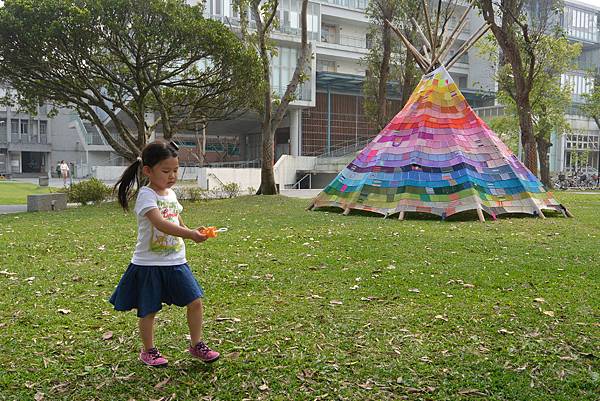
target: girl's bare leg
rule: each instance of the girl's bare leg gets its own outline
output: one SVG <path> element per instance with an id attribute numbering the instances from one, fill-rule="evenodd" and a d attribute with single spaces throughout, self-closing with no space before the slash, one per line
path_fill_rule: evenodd
<path id="1" fill-rule="evenodd" d="M 190 333 L 191 341 L 192 347 L 202 340 L 203 313 L 203 304 L 201 298 L 198 298 L 193 301 L 187 305 L 187 320 Z"/>
<path id="2" fill-rule="evenodd" d="M 143 343 L 144 349 L 146 351 L 154 347 L 154 324 L 156 313 L 154 313 L 145 316 L 145 317 L 139 319 L 138 324 L 141 338 Z"/>

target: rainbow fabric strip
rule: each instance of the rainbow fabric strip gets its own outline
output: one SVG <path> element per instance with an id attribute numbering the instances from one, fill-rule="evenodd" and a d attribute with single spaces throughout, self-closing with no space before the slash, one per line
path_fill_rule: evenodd
<path id="1" fill-rule="evenodd" d="M 505 213 L 525 213 L 538 215 L 543 208 L 564 212 L 564 208 L 545 189 L 542 184 L 472 110 L 445 68 L 443 66 L 423 77 L 405 106 L 392 120 L 314 200 L 314 207 L 339 207 L 345 210 L 358 209 L 389 215 L 400 212 L 424 212 L 446 217 L 462 211 L 481 209 L 493 217 Z"/>

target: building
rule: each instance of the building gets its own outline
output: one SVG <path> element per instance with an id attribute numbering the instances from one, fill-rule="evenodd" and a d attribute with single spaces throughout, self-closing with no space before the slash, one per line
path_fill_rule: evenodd
<path id="1" fill-rule="evenodd" d="M 564 133 L 553 133 L 551 140 L 553 145 L 550 149 L 550 172 L 570 172 L 582 171 L 592 173 L 596 173 L 600 164 L 600 129 L 593 120 L 585 116 L 581 110 L 581 105 L 584 101 L 583 95 L 591 90 L 594 83 L 590 75 L 592 71 L 600 71 L 600 5 L 594 6 L 575 0 L 566 0 L 559 22 L 570 41 L 580 43 L 582 47 L 582 52 L 577 61 L 577 68 L 561 76 L 561 83 L 569 83 L 573 89 L 572 104 L 567 111 L 567 119 L 571 127 L 572 132 Z M 477 110 L 480 116 L 489 118 L 503 114 L 503 106 L 497 106 L 482 108 Z"/>
<path id="2" fill-rule="evenodd" d="M 310 73 L 310 79 L 301 90 L 297 101 L 293 102 L 275 137 L 276 157 L 283 154 L 314 156 L 326 154 L 339 150 L 362 146 L 377 134 L 375 128 L 369 125 L 363 111 L 362 85 L 366 74 L 366 67 L 361 61 L 369 52 L 368 21 L 365 12 L 368 0 L 319 0 L 309 2 L 307 19 L 309 38 L 315 58 Z M 280 28 L 271 36 L 277 42 L 278 54 L 273 58 L 272 71 L 272 86 L 275 92 L 283 94 L 295 68 L 300 41 L 300 0 L 285 0 L 280 3 Z M 476 49 L 472 49 L 449 71 L 472 105 L 493 105 L 493 97 L 489 95 L 495 88 L 489 63 L 478 56 Z M 239 130 L 243 158 L 248 160 L 260 157 L 260 134 L 258 125 L 251 123 L 230 127 Z M 232 8 L 230 0 L 211 0 L 206 4 L 205 13 L 207 17 L 220 20 L 234 29 L 239 26 L 239 19 Z M 484 22 L 476 12 L 472 11 L 468 17 L 466 27 L 454 45 L 453 50 L 458 49 L 472 32 Z M 396 86 L 390 84 L 388 96 L 394 106 L 400 109 L 400 94 Z M 447 29 L 454 29 L 468 2 L 463 2 L 450 22 Z M 209 136 L 217 133 L 234 135 L 234 132 L 222 132 L 220 124 L 208 124 Z"/>
<path id="3" fill-rule="evenodd" d="M 369 125 L 363 111 L 362 84 L 367 72 L 362 60 L 369 51 L 368 21 L 365 15 L 368 0 L 314 0 L 309 3 L 307 19 L 309 38 L 314 56 L 307 81 L 299 90 L 275 136 L 275 158 L 283 154 L 315 156 L 348 152 L 362 147 L 378 133 Z M 48 170 L 62 159 L 73 162 L 78 176 L 92 174 L 95 165 L 121 165 L 124 161 L 113 152 L 94 126 L 83 121 L 71 111 L 62 110 L 55 119 L 40 118 L 41 124 L 33 117 L 21 114 L 18 118 L 6 116 L 5 128 L 9 120 L 19 138 L 28 138 L 30 127 L 36 126 L 38 131 L 48 129 L 46 142 L 26 147 L 14 143 L 10 134 L 3 141 L 1 113 L 0 118 L 0 170 L 4 153 L 5 165 L 11 164 L 14 172 L 26 172 L 29 168 L 23 168 L 24 162 L 31 166 L 30 158 L 35 157 L 39 165 Z M 566 74 L 562 79 L 573 83 L 575 103 L 568 115 L 575 131 L 571 134 L 557 134 L 553 140 L 551 170 L 568 170 L 581 165 L 584 157 L 588 157 L 588 165 L 597 168 L 599 130 L 592 121 L 582 116 L 577 104 L 591 83 L 584 70 L 600 64 L 599 50 L 600 40 L 598 21 L 600 8 L 582 4 L 575 0 L 567 0 L 561 21 L 570 39 L 583 43 L 584 50 L 580 58 L 578 70 Z M 205 130 L 206 163 L 226 162 L 245 166 L 260 159 L 261 140 L 260 123 L 256 115 L 249 113 L 230 120 L 209 123 Z M 272 63 L 272 88 L 282 95 L 296 67 L 300 41 L 300 0 L 281 0 L 279 8 L 280 25 L 272 36 L 278 49 Z M 498 115 L 503 109 L 494 105 L 495 82 L 493 78 L 494 67 L 479 55 L 477 48 L 473 48 L 451 68 L 450 73 L 472 107 L 483 107 L 481 114 Z M 223 22 L 234 30 L 239 29 L 239 17 L 234 11 L 230 0 L 207 0 L 204 11 L 206 16 Z M 188 164 L 197 164 L 196 152 L 201 145 L 202 128 L 193 132 L 183 133 L 176 138 L 182 145 L 182 160 Z M 474 9 L 468 14 L 466 27 L 454 45 L 453 52 L 484 22 Z M 450 30 L 456 25 L 468 2 L 460 0 L 458 9 L 449 23 Z M 389 85 L 389 98 L 398 110 L 400 94 L 396 86 Z M 187 0 L 192 5 L 198 0 Z"/>

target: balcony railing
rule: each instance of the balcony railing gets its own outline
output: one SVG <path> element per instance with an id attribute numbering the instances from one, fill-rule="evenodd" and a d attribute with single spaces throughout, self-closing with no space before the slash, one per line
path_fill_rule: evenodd
<path id="1" fill-rule="evenodd" d="M 48 144 L 48 138 L 47 134 L 43 134 L 39 136 L 36 134 L 24 134 L 12 133 L 10 137 L 10 143 L 17 144 Z M 8 135 L 5 133 L 0 133 L 0 143 L 7 143 Z"/>
<path id="2" fill-rule="evenodd" d="M 305 84 L 307 85 L 303 84 L 299 85 L 296 91 L 296 101 L 312 101 L 310 81 Z M 287 84 L 285 85 L 272 85 L 272 91 L 276 93 L 280 97 L 284 95 L 287 89 Z"/>
<path id="3" fill-rule="evenodd" d="M 360 48 L 364 49 L 367 48 L 367 43 L 366 36 L 361 37 L 359 36 L 355 36 L 339 34 L 329 34 L 322 31 L 321 40 L 322 43 L 331 43 L 349 47 Z"/>
<path id="4" fill-rule="evenodd" d="M 343 7 L 353 9 L 361 10 L 365 10 L 366 9 L 368 4 L 368 0 L 321 0 L 322 3 L 326 3 Z"/>

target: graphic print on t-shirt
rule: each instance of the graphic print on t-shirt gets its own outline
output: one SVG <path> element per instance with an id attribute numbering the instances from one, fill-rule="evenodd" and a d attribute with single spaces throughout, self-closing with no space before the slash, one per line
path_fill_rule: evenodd
<path id="1" fill-rule="evenodd" d="M 166 234 L 153 227 L 153 233 L 151 239 L 150 250 L 164 255 L 168 255 L 180 251 L 183 246 L 183 239 L 179 237 Z M 168 201 L 158 199 L 157 204 L 160 212 L 163 218 L 175 224 L 179 224 L 178 217 L 182 209 L 178 202 Z"/>

